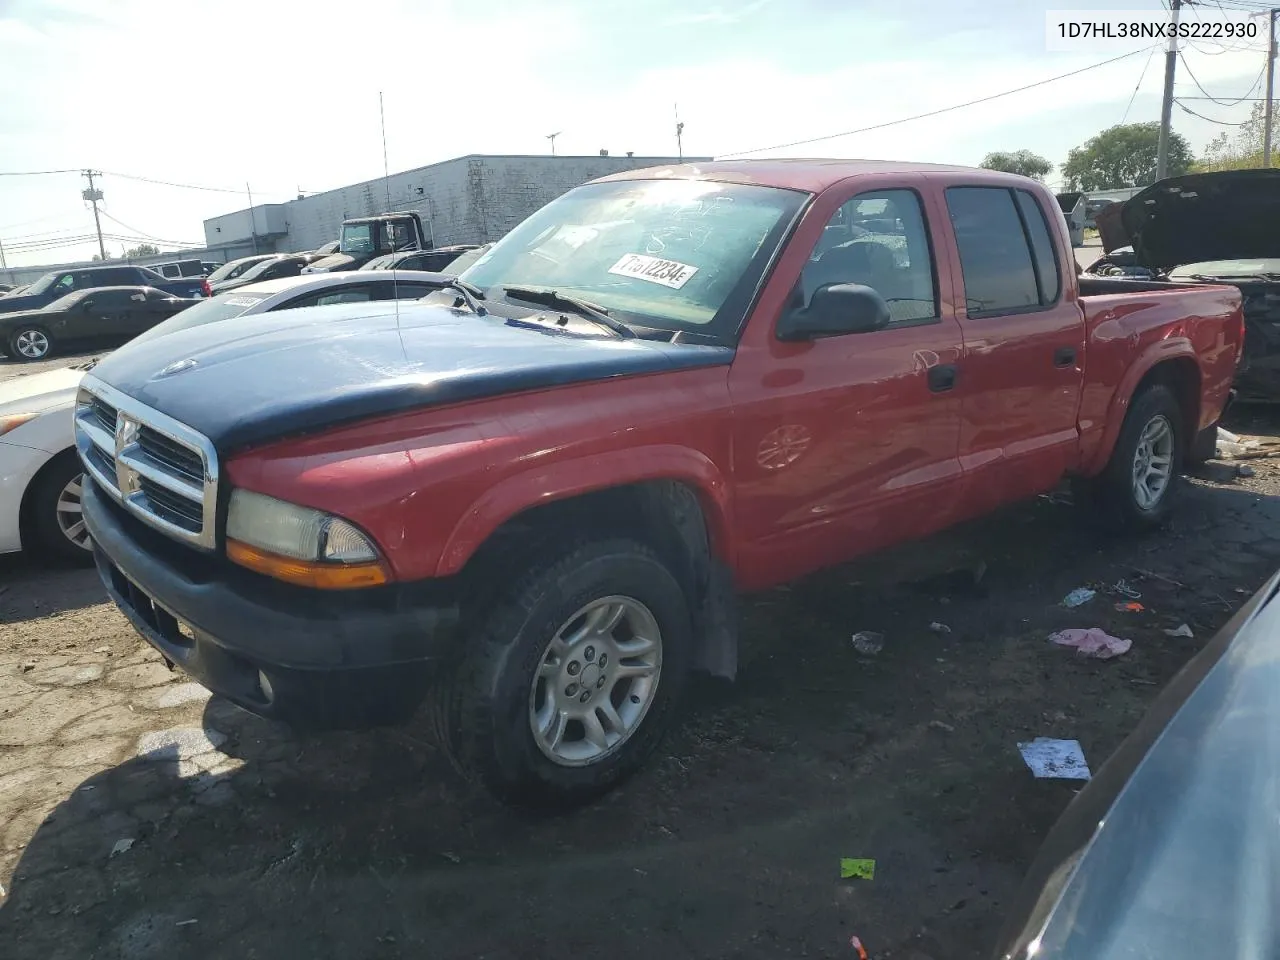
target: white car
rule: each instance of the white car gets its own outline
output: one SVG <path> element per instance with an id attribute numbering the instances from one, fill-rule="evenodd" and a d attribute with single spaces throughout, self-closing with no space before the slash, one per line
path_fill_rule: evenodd
<path id="1" fill-rule="evenodd" d="M 88 561 L 90 541 L 81 516 L 80 499 L 81 466 L 74 450 L 72 413 L 77 387 L 88 364 L 0 381 L 0 553 L 28 548 L 58 559 Z"/>
<path id="2" fill-rule="evenodd" d="M 28 550 L 56 560 L 90 563 L 92 545 L 80 515 L 81 469 L 74 447 L 73 410 L 79 380 L 92 363 L 0 381 L 0 553 Z M 373 271 L 299 276 L 255 283 L 200 302 L 147 331 L 134 341 L 154 338 L 180 329 L 268 311 L 342 303 L 419 298 L 439 289 L 445 275 L 414 271 Z"/>

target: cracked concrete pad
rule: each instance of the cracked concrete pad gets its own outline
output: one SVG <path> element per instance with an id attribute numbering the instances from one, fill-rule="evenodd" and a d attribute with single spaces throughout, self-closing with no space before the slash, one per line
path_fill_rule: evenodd
<path id="1" fill-rule="evenodd" d="M 49 754 L 48 761 L 52 766 L 67 768 L 84 766 L 100 767 L 113 765 L 126 759 L 129 737 L 116 735 L 86 739 L 58 747 Z"/>
<path id="2" fill-rule="evenodd" d="M 163 690 L 150 699 L 147 704 L 150 708 L 159 709 L 166 709 L 173 708 L 190 703 L 207 701 L 211 695 L 210 691 L 196 683 L 183 683 Z"/>
<path id="3" fill-rule="evenodd" d="M 137 756 L 142 759 L 159 761 L 189 759 L 215 751 L 227 740 L 226 735 L 212 728 L 184 727 L 146 733 L 138 739 Z"/>
<path id="4" fill-rule="evenodd" d="M 0 750 L 0 776 L 14 771 L 43 763 L 50 752 L 50 748 L 37 746 L 28 748 L 12 748 Z"/>
<path id="5" fill-rule="evenodd" d="M 94 688 L 87 688 L 73 693 L 62 689 L 51 690 L 39 696 L 22 710 L 11 716 L 0 717 L 0 746 L 29 746 L 50 741 L 60 729 L 81 717 L 118 701 L 119 695 L 110 691 Z"/>
<path id="6" fill-rule="evenodd" d="M 26 679 L 31 683 L 43 686 L 78 686 L 101 678 L 104 672 L 103 664 L 78 665 L 71 664 L 47 669 L 37 669 L 26 675 Z"/>
<path id="7" fill-rule="evenodd" d="M 176 675 L 161 661 L 157 660 L 115 670 L 108 675 L 106 682 L 109 686 L 126 689 L 143 689 L 169 683 Z"/>
<path id="8" fill-rule="evenodd" d="M 153 720 L 145 714 L 129 709 L 127 705 L 114 704 L 102 708 L 77 720 L 63 728 L 58 734 L 58 740 L 69 744 L 81 740 L 92 739 L 110 735 L 140 732 L 152 725 Z"/>

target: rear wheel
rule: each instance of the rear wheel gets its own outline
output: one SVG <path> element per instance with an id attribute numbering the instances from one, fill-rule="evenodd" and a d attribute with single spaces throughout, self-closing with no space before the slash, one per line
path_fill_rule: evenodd
<path id="1" fill-rule="evenodd" d="M 49 334 L 42 327 L 31 325 L 18 327 L 11 335 L 8 342 L 8 354 L 13 359 L 28 362 L 46 359 L 52 353 L 53 341 Z"/>
<path id="2" fill-rule="evenodd" d="M 1178 475 L 1185 453 L 1184 418 L 1174 393 L 1164 384 L 1155 384 L 1142 391 L 1132 402 L 1106 470 L 1091 486 L 1091 492 L 1107 519 L 1131 530 L 1142 530 L 1157 527 L 1167 519 L 1173 507 L 1180 481 Z"/>
<path id="3" fill-rule="evenodd" d="M 440 707 L 441 733 L 455 765 L 503 799 L 527 806 L 564 808 L 589 801 L 616 786 L 641 766 L 671 722 L 688 675 L 691 631 L 687 600 L 674 576 L 648 547 L 630 540 L 618 539 L 582 544 L 554 553 L 489 604 L 459 668 L 446 687 Z"/>
<path id="4" fill-rule="evenodd" d="M 84 522 L 81 502 L 83 477 L 81 465 L 74 451 L 65 451 L 51 461 L 37 478 L 31 494 L 29 520 L 33 538 L 32 547 L 46 558 L 85 566 L 92 561 L 92 543 Z"/>

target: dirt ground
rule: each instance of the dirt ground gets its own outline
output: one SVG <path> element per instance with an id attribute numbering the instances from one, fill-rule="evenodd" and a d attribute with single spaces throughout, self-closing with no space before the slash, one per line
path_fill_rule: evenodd
<path id="1" fill-rule="evenodd" d="M 420 729 L 301 738 L 221 703 L 167 670 L 107 602 L 93 572 L 36 569 L 20 556 L 0 563 L 0 945 L 5 960 L 81 958 L 537 958 L 569 956 L 741 958 L 853 957 L 849 936 L 858 935 L 876 960 L 975 960 L 989 956 L 1004 911 L 1040 841 L 1080 784 L 1033 779 L 1016 745 L 1037 736 L 1077 738 L 1096 771 L 1158 691 L 1280 563 L 1280 461 L 1254 460 L 1251 479 L 1220 463 L 1188 483 L 1178 519 L 1163 533 L 1139 540 L 1114 539 L 1058 498 L 1043 498 L 929 542 L 744 601 L 744 644 L 739 682 L 696 684 L 686 720 L 641 775 L 602 803 L 571 815 L 538 819 L 506 810 L 457 779 Z M 1112 662 L 1083 660 L 1046 642 L 1049 631 L 1068 626 L 1099 626 L 1134 641 L 1132 651 Z M 1235 415 L 1232 428 L 1260 436 L 1280 436 L 1280 415 Z M 840 857 L 875 858 L 874 880 L 839 880 Z M 860 656 L 849 641 L 859 629 L 886 634 L 880 654 Z M 1088 584 L 1100 590 L 1094 601 L 1073 611 L 1059 604 L 1068 590 Z M 1142 595 L 1143 613 L 1118 612 L 1120 579 Z M 1193 640 L 1164 635 L 1186 622 Z"/>

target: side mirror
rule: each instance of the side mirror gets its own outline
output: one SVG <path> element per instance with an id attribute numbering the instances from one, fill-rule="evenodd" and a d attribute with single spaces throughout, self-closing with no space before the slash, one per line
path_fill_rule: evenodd
<path id="1" fill-rule="evenodd" d="M 790 342 L 810 340 L 830 336 L 877 331 L 887 326 L 891 319 L 888 305 L 878 292 L 868 286 L 850 283 L 825 285 L 814 292 L 809 305 L 788 311 L 779 321 L 776 335 L 779 340 Z"/>

